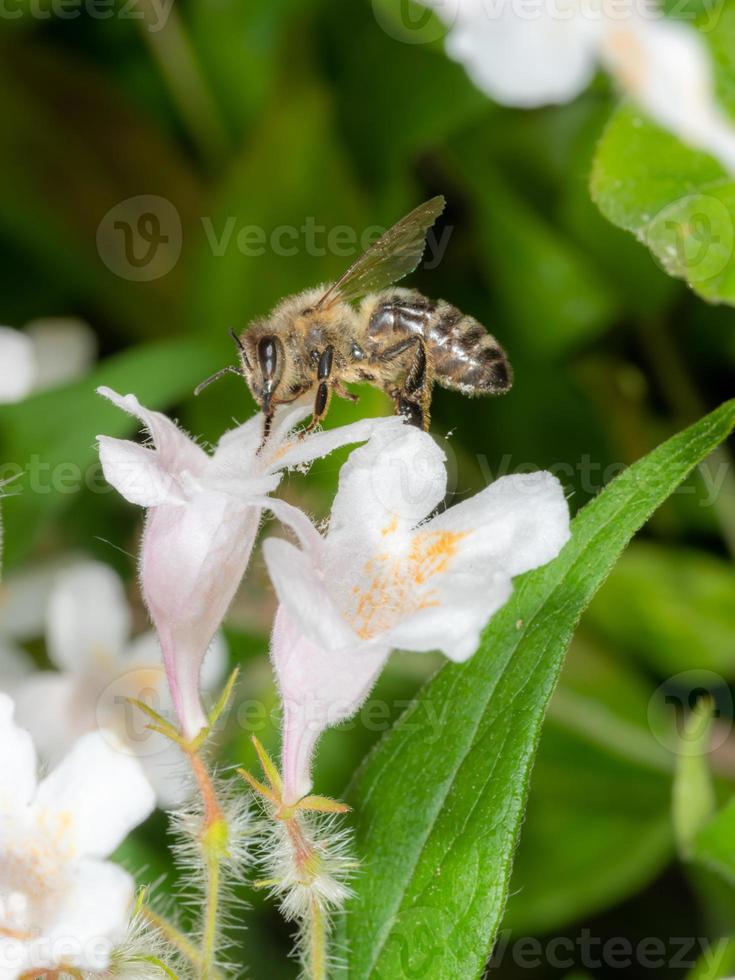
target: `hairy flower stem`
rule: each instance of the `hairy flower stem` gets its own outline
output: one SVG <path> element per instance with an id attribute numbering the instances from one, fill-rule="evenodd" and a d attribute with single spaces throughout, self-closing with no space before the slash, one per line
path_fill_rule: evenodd
<path id="1" fill-rule="evenodd" d="M 228 827 L 217 797 L 216 791 L 206 766 L 196 749 L 189 749 L 188 755 L 203 803 L 203 821 L 200 833 L 200 843 L 205 871 L 205 885 L 206 889 L 199 974 L 200 980 L 213 980 L 216 975 L 215 968 L 221 886 L 222 881 L 221 866 L 228 853 Z"/>
<path id="2" fill-rule="evenodd" d="M 197 970 L 201 970 L 202 960 L 201 954 L 194 944 L 179 930 L 171 922 L 143 903 L 140 907 L 140 913 L 145 920 L 164 937 L 166 941 L 190 962 Z"/>
<path id="3" fill-rule="evenodd" d="M 309 903 L 308 917 L 301 925 L 306 941 L 307 967 L 310 980 L 326 980 L 328 925 L 324 910 L 317 895 L 313 893 Z M 292 845 L 294 860 L 301 883 L 308 888 L 313 888 L 320 865 L 320 858 L 304 834 L 297 815 L 290 812 L 290 808 L 283 806 L 275 818 L 283 821 Z"/>
<path id="4" fill-rule="evenodd" d="M 326 960 L 327 930 L 324 912 L 315 896 L 311 901 L 310 912 L 311 917 L 310 928 L 310 946 L 309 953 L 310 961 L 309 966 L 312 980 L 326 980 Z"/>

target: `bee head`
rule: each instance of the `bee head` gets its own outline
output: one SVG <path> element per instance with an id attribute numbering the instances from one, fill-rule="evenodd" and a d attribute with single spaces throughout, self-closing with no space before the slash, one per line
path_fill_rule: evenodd
<path id="1" fill-rule="evenodd" d="M 252 336 L 248 345 L 249 350 L 242 349 L 241 354 L 243 371 L 253 396 L 266 417 L 271 415 L 275 393 L 282 379 L 285 363 L 285 353 L 281 339 L 273 333 L 253 331 Z"/>

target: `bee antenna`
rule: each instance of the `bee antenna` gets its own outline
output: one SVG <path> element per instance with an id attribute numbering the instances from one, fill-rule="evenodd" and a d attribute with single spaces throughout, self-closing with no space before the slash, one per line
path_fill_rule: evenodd
<path id="1" fill-rule="evenodd" d="M 230 326 L 229 333 L 239 351 L 248 370 L 251 370 L 251 365 L 244 346 L 234 329 Z"/>
<path id="2" fill-rule="evenodd" d="M 228 373 L 233 373 L 243 377 L 242 369 L 231 365 L 228 365 L 213 374 L 198 385 L 194 390 L 194 395 L 197 396 L 208 386 Z"/>

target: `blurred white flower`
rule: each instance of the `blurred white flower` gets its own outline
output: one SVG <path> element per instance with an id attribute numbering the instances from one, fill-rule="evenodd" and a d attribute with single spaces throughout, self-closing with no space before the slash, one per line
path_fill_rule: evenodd
<path id="1" fill-rule="evenodd" d="M 21 570 L 0 581 L 0 690 L 13 695 L 17 685 L 36 669 L 34 661 L 23 648 L 23 644 L 43 637 L 46 627 L 46 620 L 49 597 L 59 572 L 80 559 L 70 554 L 57 559 L 37 562 L 27 565 Z"/>
<path id="2" fill-rule="evenodd" d="M 160 641 L 174 706 L 185 737 L 192 739 L 208 724 L 199 695 L 199 675 L 204 654 L 222 622 L 247 567 L 264 506 L 293 511 L 293 521 L 299 513 L 282 502 L 271 502 L 267 495 L 277 487 L 285 468 L 302 466 L 340 446 L 368 438 L 375 421 L 365 420 L 334 430 L 312 433 L 301 439 L 292 429 L 311 412 L 311 405 L 283 406 L 277 410 L 269 439 L 262 448 L 263 416 L 259 414 L 223 436 L 211 456 L 164 415 L 145 409 L 133 395 L 120 396 L 106 387 L 99 393 L 142 421 L 152 440 L 152 449 L 124 440 L 99 435 L 100 458 L 106 479 L 129 501 L 148 508 L 140 556 L 140 577 L 143 594 Z"/>
<path id="3" fill-rule="evenodd" d="M 285 802 L 292 803 L 310 791 L 310 760 L 321 731 L 351 716 L 367 696 L 392 648 L 418 651 L 442 650 L 451 660 L 464 661 L 476 651 L 484 625 L 511 595 L 513 577 L 553 559 L 569 537 L 569 513 L 562 486 L 547 472 L 503 477 L 470 499 L 429 518 L 446 494 L 445 456 L 430 436 L 396 420 L 383 420 L 366 445 L 354 451 L 342 469 L 327 533 L 323 536 L 312 527 L 297 527 L 301 548 L 283 540 L 269 539 L 263 544 L 266 562 L 280 602 L 272 639 L 272 656 L 283 704 L 283 773 Z"/>
<path id="4" fill-rule="evenodd" d="M 131 641 L 131 614 L 122 583 L 112 568 L 100 562 L 79 562 L 57 574 L 44 609 L 46 616 L 46 641 L 48 657 L 57 670 L 32 673 L 17 680 L 13 687 L 18 723 L 29 729 L 44 759 L 54 765 L 83 734 L 99 729 L 111 733 L 122 750 L 138 757 L 163 806 L 179 805 L 186 798 L 184 755 L 167 737 L 147 729 L 147 719 L 128 699 L 139 699 L 164 716 L 172 712 L 158 639 L 151 630 Z M 224 679 L 228 654 L 221 636 L 217 635 L 204 662 L 202 684 L 204 691 L 216 689 Z M 0 669 L 0 681 L 6 680 Z"/>
<path id="5" fill-rule="evenodd" d="M 113 949 L 126 934 L 135 884 L 126 870 L 104 860 L 153 809 L 155 797 L 136 760 L 116 749 L 99 734 L 86 735 L 52 773 L 38 784 L 36 776 L 36 757 L 31 737 L 13 722 L 13 704 L 9 697 L 0 694 L 0 978 L 12 980 L 65 969 L 103 971 L 109 966 Z"/>
<path id="6" fill-rule="evenodd" d="M 95 334 L 87 324 L 74 318 L 49 318 L 30 322 L 22 331 L 0 325 L 0 403 L 18 402 L 34 392 L 68 382 L 84 375 L 96 359 L 97 345 Z"/>
<path id="7" fill-rule="evenodd" d="M 735 126 L 717 102 L 711 60 L 705 40 L 692 26 L 666 18 L 657 3 L 648 0 L 545 0 L 540 4 L 533 0 L 421 0 L 451 26 L 445 42 L 448 54 L 463 65 L 477 87 L 501 104 L 528 108 L 571 101 L 583 91 L 600 65 L 610 72 L 623 92 L 632 97 L 655 121 L 691 145 L 715 156 L 727 169 L 735 169 Z"/>

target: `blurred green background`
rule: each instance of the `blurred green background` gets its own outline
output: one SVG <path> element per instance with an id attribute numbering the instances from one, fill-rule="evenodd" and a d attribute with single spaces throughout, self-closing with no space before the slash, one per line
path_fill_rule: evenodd
<path id="1" fill-rule="evenodd" d="M 461 499 L 504 472 L 549 467 L 564 481 L 573 510 L 579 508 L 621 469 L 731 394 L 735 354 L 735 311 L 706 304 L 658 268 L 648 250 L 600 216 L 587 190 L 592 154 L 616 100 L 604 78 L 568 107 L 524 113 L 491 104 L 444 55 L 436 25 L 406 33 L 394 0 L 188 0 L 174 4 L 16 1 L 0 13 L 0 322 L 19 328 L 38 317 L 77 316 L 89 322 L 98 339 L 101 360 L 93 376 L 0 409 L 0 461 L 27 468 L 34 453 L 44 463 L 94 467 L 96 433 L 133 434 L 134 426 L 92 393 L 101 381 L 175 414 L 190 431 L 212 441 L 255 409 L 243 384 L 229 377 L 194 401 L 193 386 L 234 356 L 227 328 L 240 328 L 288 293 L 337 276 L 356 255 L 355 242 L 377 226 L 385 228 L 424 199 L 442 192 L 449 202 L 437 231 L 445 247 L 439 267 L 419 270 L 410 281 L 430 295 L 444 297 L 484 322 L 508 350 L 515 369 L 515 388 L 501 400 L 472 401 L 437 390 L 432 427 L 450 454 L 452 500 Z M 735 678 L 735 497 L 728 449 L 663 507 L 622 561 L 582 622 L 543 735 L 506 923 L 514 937 L 594 936 L 641 938 L 686 936 L 716 938 L 732 929 L 735 900 L 727 860 L 720 869 L 677 857 L 670 813 L 679 705 L 686 705 L 697 668 L 718 703 L 711 763 L 724 801 L 735 780 L 731 685 Z M 141 513 L 112 494 L 81 487 L 33 492 L 26 471 L 3 506 L 5 575 L 69 550 L 110 562 L 125 576 L 144 623 L 133 575 Z M 275 700 L 265 653 L 273 601 L 258 553 L 227 625 L 232 661 L 245 667 L 221 748 L 222 764 L 254 766 L 249 730 L 275 750 Z M 340 795 L 358 761 L 436 664 L 434 657 L 398 656 L 359 718 L 325 738 L 316 777 L 319 790 Z M 253 977 L 291 977 L 288 930 L 258 896 L 236 952 Z M 686 966 L 612 968 L 583 962 L 522 968 L 507 954 L 491 972 L 499 977 L 686 976 Z M 124 848 L 121 856 L 146 882 L 166 873 L 163 891 L 173 885 L 164 820 L 159 813 Z M 327 512 L 340 462 L 334 456 L 286 483 L 286 493 L 315 514 Z M 360 405 L 335 404 L 328 424 L 389 410 L 382 396 L 365 389 Z"/>

